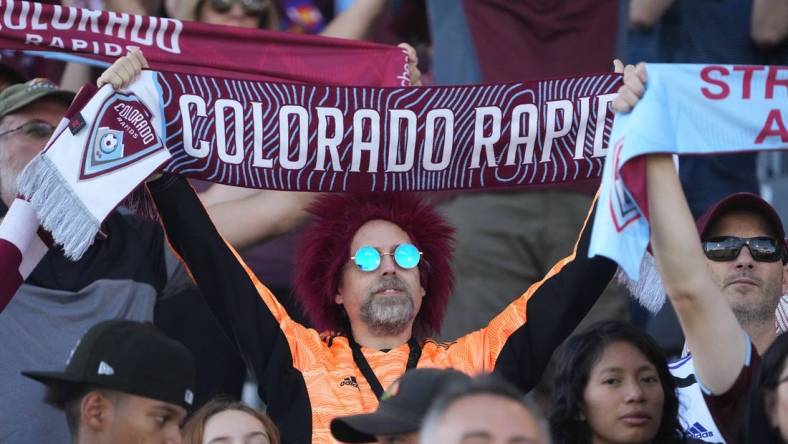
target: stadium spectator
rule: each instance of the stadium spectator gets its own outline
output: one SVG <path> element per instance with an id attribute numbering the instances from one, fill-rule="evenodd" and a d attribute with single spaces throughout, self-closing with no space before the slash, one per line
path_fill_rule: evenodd
<path id="1" fill-rule="evenodd" d="M 788 31 L 788 5 L 783 0 L 734 0 L 723 2 L 712 0 L 684 1 L 665 0 L 632 0 L 630 4 L 630 26 L 636 30 L 657 29 L 647 41 L 638 40 L 631 43 L 638 46 L 652 45 L 659 49 L 655 50 L 656 59 L 649 59 L 650 62 L 685 63 L 743 64 L 751 65 L 766 64 L 784 64 L 788 58 L 788 46 L 782 44 Z M 756 193 L 760 191 L 756 171 L 757 152 L 714 156 L 685 156 L 680 159 L 680 176 L 693 216 L 697 218 L 707 211 L 713 204 L 729 194 L 746 191 Z"/>
<path id="2" fill-rule="evenodd" d="M 409 195 L 369 196 L 328 195 L 311 208 L 315 223 L 306 231 L 304 246 L 299 255 L 300 296 L 314 325 L 338 333 L 323 336 L 292 321 L 269 292 L 247 270 L 215 230 L 189 186 L 181 178 L 165 177 L 149 185 L 173 246 L 185 260 L 217 316 L 247 358 L 260 383 L 260 395 L 268 404 L 269 412 L 284 434 L 295 442 L 329 442 L 328 421 L 335 416 L 372 411 L 384 385 L 392 383 L 405 369 L 420 366 L 452 367 L 470 374 L 495 370 L 527 390 L 534 386 L 553 351 L 575 327 L 603 290 L 616 269 L 606 258 L 587 259 L 588 227 L 583 231 L 575 254 L 552 269 L 545 279 L 531 287 L 485 328 L 444 346 L 425 338 L 440 327 L 441 313 L 451 290 L 450 255 L 450 228 L 429 206 Z"/>
<path id="3" fill-rule="evenodd" d="M 526 391 L 537 383 L 555 348 L 570 334 L 604 290 L 617 267 L 605 258 L 586 257 L 591 224 L 584 225 L 572 256 L 559 262 L 485 327 L 446 346 L 426 339 L 440 329 L 443 311 L 452 289 L 453 275 L 449 267 L 452 254 L 452 228 L 426 203 L 410 194 L 386 195 L 324 195 L 311 207 L 312 225 L 306 229 L 296 272 L 297 294 L 312 325 L 325 334 L 294 322 L 267 288 L 261 284 L 219 234 L 185 179 L 167 176 L 149 184 L 172 245 L 186 263 L 227 334 L 234 339 L 259 383 L 258 393 L 267 404 L 269 413 L 284 435 L 295 442 L 331 442 L 329 423 L 335 416 L 372 412 L 383 390 L 406 370 L 415 367 L 450 367 L 472 374 L 494 370 Z M 119 59 L 113 73 L 129 82 L 140 70 Z"/>
<path id="4" fill-rule="evenodd" d="M 281 440 L 277 428 L 266 414 L 241 402 L 227 399 L 214 399 L 205 404 L 191 416 L 183 428 L 183 444 L 280 444 Z"/>
<path id="5" fill-rule="evenodd" d="M 43 387 L 18 375 L 25 368 L 58 368 L 66 359 L 73 344 L 92 324 L 110 319 L 126 319 L 144 321 L 164 320 L 163 325 L 169 327 L 166 318 L 177 314 L 168 312 L 172 296 L 184 292 L 195 292 L 196 288 L 180 266 L 168 266 L 163 232 L 158 224 L 121 211 L 114 211 L 105 222 L 101 230 L 108 236 L 99 238 L 76 263 L 66 258 L 61 249 L 49 249 L 36 237 L 41 247 L 40 254 L 30 266 L 35 267 L 24 282 L 20 280 L 11 292 L 14 297 L 0 313 L 0 334 L 15 340 L 0 343 L 0 391 L 4 394 L 0 406 L 0 441 L 9 443 L 62 442 L 69 437 L 65 422 L 59 420 L 60 412 L 43 402 Z M 16 178 L 23 168 L 42 148 L 65 112 L 74 94 L 60 89 L 46 79 L 37 79 L 12 86 L 0 93 L 0 192 L 3 202 L 9 205 L 16 195 Z M 204 303 L 193 297 L 188 306 L 175 306 L 178 315 L 203 320 L 198 331 L 208 338 L 196 344 L 201 353 L 197 367 L 202 377 L 195 391 L 196 403 L 225 390 L 225 379 L 218 375 L 225 371 L 226 360 L 216 351 L 231 349 L 231 343 L 216 330 L 216 324 Z M 3 272 L 3 284 L 13 279 L 13 274 Z M 175 328 L 166 328 L 168 332 L 182 332 Z M 201 308 L 205 316 L 194 315 Z M 243 363 L 239 361 L 238 368 L 243 373 Z"/>
<path id="6" fill-rule="evenodd" d="M 741 442 L 748 444 L 780 444 L 788 441 L 788 392 L 786 382 L 788 382 L 788 369 L 786 365 L 788 354 L 788 335 L 781 335 L 776 339 L 763 356 L 758 374 L 754 381 L 749 393 L 748 415 L 743 437 Z"/>
<path id="7" fill-rule="evenodd" d="M 406 372 L 386 390 L 376 411 L 371 413 L 334 418 L 331 423 L 332 436 L 339 441 L 347 443 L 419 444 L 419 430 L 432 401 L 444 390 L 454 384 L 467 381 L 469 377 L 462 373 L 449 369 L 422 369 L 416 368 Z"/>
<path id="8" fill-rule="evenodd" d="M 105 443 L 129 444 L 142 442 L 176 444 L 181 442 L 180 426 L 193 402 L 194 392 L 194 366 L 191 354 L 183 345 L 169 338 L 151 324 L 124 320 L 113 320 L 96 324 L 81 337 L 63 371 L 26 371 L 21 374 L 47 385 L 47 401 L 63 411 L 74 443 L 82 444 Z"/>
<path id="9" fill-rule="evenodd" d="M 524 401 L 524 395 L 511 385 L 492 375 L 486 375 L 452 386 L 438 398 L 428 412 L 421 430 L 420 444 L 460 444 L 472 442 L 480 442 L 492 444 L 516 443 L 543 444 L 549 442 L 545 432 L 534 412 Z"/>
<path id="10" fill-rule="evenodd" d="M 553 401 L 549 418 L 552 437 L 556 444 L 610 442 L 635 444 L 649 442 L 668 444 L 686 442 L 678 417 L 679 404 L 674 381 L 668 369 L 666 357 L 654 340 L 631 325 L 615 321 L 603 321 L 568 339 L 556 355 L 557 367 L 552 397 Z"/>
<path id="11" fill-rule="evenodd" d="M 648 190 L 660 190 L 649 194 L 649 206 L 652 219 L 652 246 L 665 289 L 681 323 L 692 358 L 693 374 L 687 377 L 692 381 L 697 377 L 706 404 L 722 437 L 729 442 L 736 442 L 742 427 L 748 388 L 760 360 L 760 356 L 776 338 L 775 311 L 780 298 L 788 289 L 788 273 L 785 234 L 782 222 L 772 207 L 758 196 L 748 193 L 737 193 L 724 198 L 707 211 L 697 222 L 693 221 L 671 157 L 654 155 L 648 159 Z M 645 91 L 646 71 L 644 65 L 626 67 L 624 82 L 614 106 L 618 112 L 628 112 L 638 101 Z M 704 413 L 702 402 L 693 402 L 692 416 Z"/>
<path id="12" fill-rule="evenodd" d="M 207 23 L 244 27 L 256 27 L 274 30 L 279 28 L 279 16 L 275 0 L 180 0 L 178 7 L 183 13 L 179 14 L 180 18 L 194 20 Z"/>
<path id="13" fill-rule="evenodd" d="M 629 29 L 626 45 L 628 62 L 645 61 L 663 63 L 698 63 L 752 65 L 785 65 L 788 61 L 788 45 L 784 44 L 785 35 L 788 31 L 788 3 L 782 0 L 733 0 L 721 2 L 714 0 L 683 1 L 667 0 L 625 0 L 629 7 Z M 767 193 L 771 185 L 763 171 L 764 157 L 756 153 L 736 153 L 711 156 L 681 156 L 679 173 L 684 191 L 694 217 L 698 218 L 714 204 L 729 194 L 738 192 Z M 657 316 L 647 323 L 647 330 L 670 354 L 678 356 L 684 342 L 675 314 L 667 303 Z M 687 406 L 685 412 L 695 410 L 692 406 L 700 395 L 695 383 L 694 391 L 698 397 L 693 399 L 682 397 L 682 409 Z M 708 415 L 696 418 L 700 425 L 707 425 Z M 773 160 L 779 159 L 782 153 L 769 153 Z M 779 199 L 771 200 L 777 208 L 781 207 Z M 633 304 L 633 312 L 644 310 Z M 774 196 L 780 195 L 775 188 Z M 780 328 L 788 327 L 784 322 Z"/>
<path id="14" fill-rule="evenodd" d="M 96 241 L 78 262 L 67 260 L 60 249 L 53 249 L 46 254 L 0 315 L 0 335 L 15 339 L 0 342 L 0 391 L 4 394 L 0 406 L 0 441 L 11 443 L 62 442 L 68 439 L 69 434 L 61 412 L 43 402 L 44 387 L 18 375 L 25 368 L 60 368 L 77 339 L 92 325 L 103 320 L 118 318 L 146 321 L 152 320 L 155 303 L 167 280 L 163 254 L 164 242 L 161 228 L 136 217 L 113 212 L 104 224 L 104 231 L 111 236 Z M 40 151 L 65 112 L 74 94 L 59 89 L 52 83 L 41 78 L 6 88 L 0 95 L 0 193 L 8 206 L 16 195 L 16 178 L 28 161 Z"/>

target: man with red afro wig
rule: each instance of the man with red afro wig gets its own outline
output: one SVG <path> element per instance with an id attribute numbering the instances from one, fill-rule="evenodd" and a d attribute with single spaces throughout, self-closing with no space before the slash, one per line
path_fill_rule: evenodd
<path id="1" fill-rule="evenodd" d="M 306 314 L 313 326 L 321 331 L 331 331 L 355 338 L 360 344 L 383 349 L 402 344 L 412 337 L 422 340 L 439 332 L 441 321 L 453 287 L 452 260 L 454 228 L 430 205 L 413 194 L 403 193 L 356 194 L 327 194 L 318 199 L 309 210 L 313 223 L 304 231 L 296 266 L 295 289 Z M 419 262 L 418 269 L 406 270 L 397 267 L 393 259 L 382 261 L 379 275 L 362 271 L 347 260 L 364 242 L 359 240 L 368 234 L 373 234 L 385 239 L 383 249 L 411 242 L 422 252 L 423 259 Z M 352 292 L 347 291 L 350 285 L 361 286 L 361 301 L 355 300 Z M 394 336 L 392 344 L 386 344 L 386 338 Z M 355 304 L 359 306 L 359 312 L 349 308 Z M 403 290 L 397 294 L 391 294 L 393 289 Z"/>
<path id="2" fill-rule="evenodd" d="M 451 267 L 453 229 L 430 204 L 411 194 L 330 194 L 322 196 L 309 208 L 314 223 L 306 230 L 297 260 L 296 291 L 315 330 L 294 322 L 266 287 L 246 268 L 241 259 L 219 235 L 194 192 L 183 178 L 167 176 L 149 184 L 171 243 L 184 260 L 221 325 L 236 344 L 259 382 L 258 391 L 287 443 L 334 443 L 329 427 L 334 417 L 374 412 L 384 389 L 411 367 L 453 368 L 471 375 L 495 371 L 525 391 L 535 387 L 555 348 L 569 335 L 597 300 L 616 270 L 616 265 L 606 258 L 588 258 L 591 223 L 584 225 L 574 250 L 550 270 L 543 280 L 527 289 L 485 327 L 446 345 L 426 338 L 438 331 L 453 284 Z"/>

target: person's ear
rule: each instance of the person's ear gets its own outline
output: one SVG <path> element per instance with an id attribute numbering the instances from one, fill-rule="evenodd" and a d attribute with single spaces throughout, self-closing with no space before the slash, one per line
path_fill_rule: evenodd
<path id="1" fill-rule="evenodd" d="M 340 277 L 340 280 L 337 286 L 335 297 L 335 303 L 339 305 L 343 305 L 344 301 L 343 294 L 342 296 L 341 290 L 342 284 L 342 280 Z"/>
<path id="2" fill-rule="evenodd" d="M 102 431 L 107 427 L 111 406 L 109 400 L 98 391 L 91 391 L 82 398 L 81 405 L 81 421 L 84 426 L 94 431 Z"/>

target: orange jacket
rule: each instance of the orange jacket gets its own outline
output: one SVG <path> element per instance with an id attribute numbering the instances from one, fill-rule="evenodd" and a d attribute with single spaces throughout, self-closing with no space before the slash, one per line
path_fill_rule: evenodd
<path id="1" fill-rule="evenodd" d="M 271 293 L 244 264 L 241 258 L 219 236 L 193 191 L 182 178 L 164 178 L 151 187 L 171 243 L 184 260 L 220 323 L 237 344 L 245 360 L 257 376 L 260 396 L 268 405 L 268 413 L 279 427 L 285 443 L 334 443 L 328 427 L 334 417 L 375 411 L 379 401 L 354 361 L 348 337 L 327 336 L 293 321 Z M 488 326 L 447 344 L 429 340 L 422 344 L 416 367 L 453 368 L 471 374 L 496 371 L 526 391 L 536 385 L 554 349 L 569 335 L 595 302 L 615 272 L 615 263 L 603 258 L 586 258 L 591 227 L 585 226 L 573 253 L 555 265 L 543 280 L 533 285 L 490 322 Z M 387 351 L 363 348 L 362 352 L 383 387 L 388 387 L 406 370 L 410 349 L 408 343 Z"/>

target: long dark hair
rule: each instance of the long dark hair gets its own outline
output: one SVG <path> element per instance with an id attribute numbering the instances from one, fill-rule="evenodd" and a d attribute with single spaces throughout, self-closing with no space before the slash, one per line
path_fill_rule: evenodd
<path id="1" fill-rule="evenodd" d="M 584 391 L 589 379 L 591 369 L 601 356 L 608 345 L 615 342 L 625 342 L 631 344 L 643 354 L 658 372 L 664 396 L 662 420 L 653 442 L 664 443 L 682 442 L 684 438 L 678 415 L 679 404 L 675 383 L 668 369 L 667 360 L 659 346 L 646 334 L 625 323 L 613 321 L 595 323 L 582 333 L 570 338 L 559 351 L 557 368 L 552 397 L 552 405 L 549 420 L 552 437 L 556 444 L 582 444 L 591 442 L 592 431 L 587 422 L 582 419 L 582 410 L 584 403 Z"/>
<path id="2" fill-rule="evenodd" d="M 776 402 L 776 390 L 779 384 L 780 376 L 785 366 L 786 358 L 788 354 L 788 334 L 783 334 L 777 338 L 763 355 L 757 375 L 752 382 L 748 404 L 747 420 L 744 429 L 744 437 L 740 441 L 745 443 L 762 444 L 783 442 L 778 427 L 773 427 L 769 419 L 766 402 L 769 397 L 775 397 L 772 402 Z"/>

